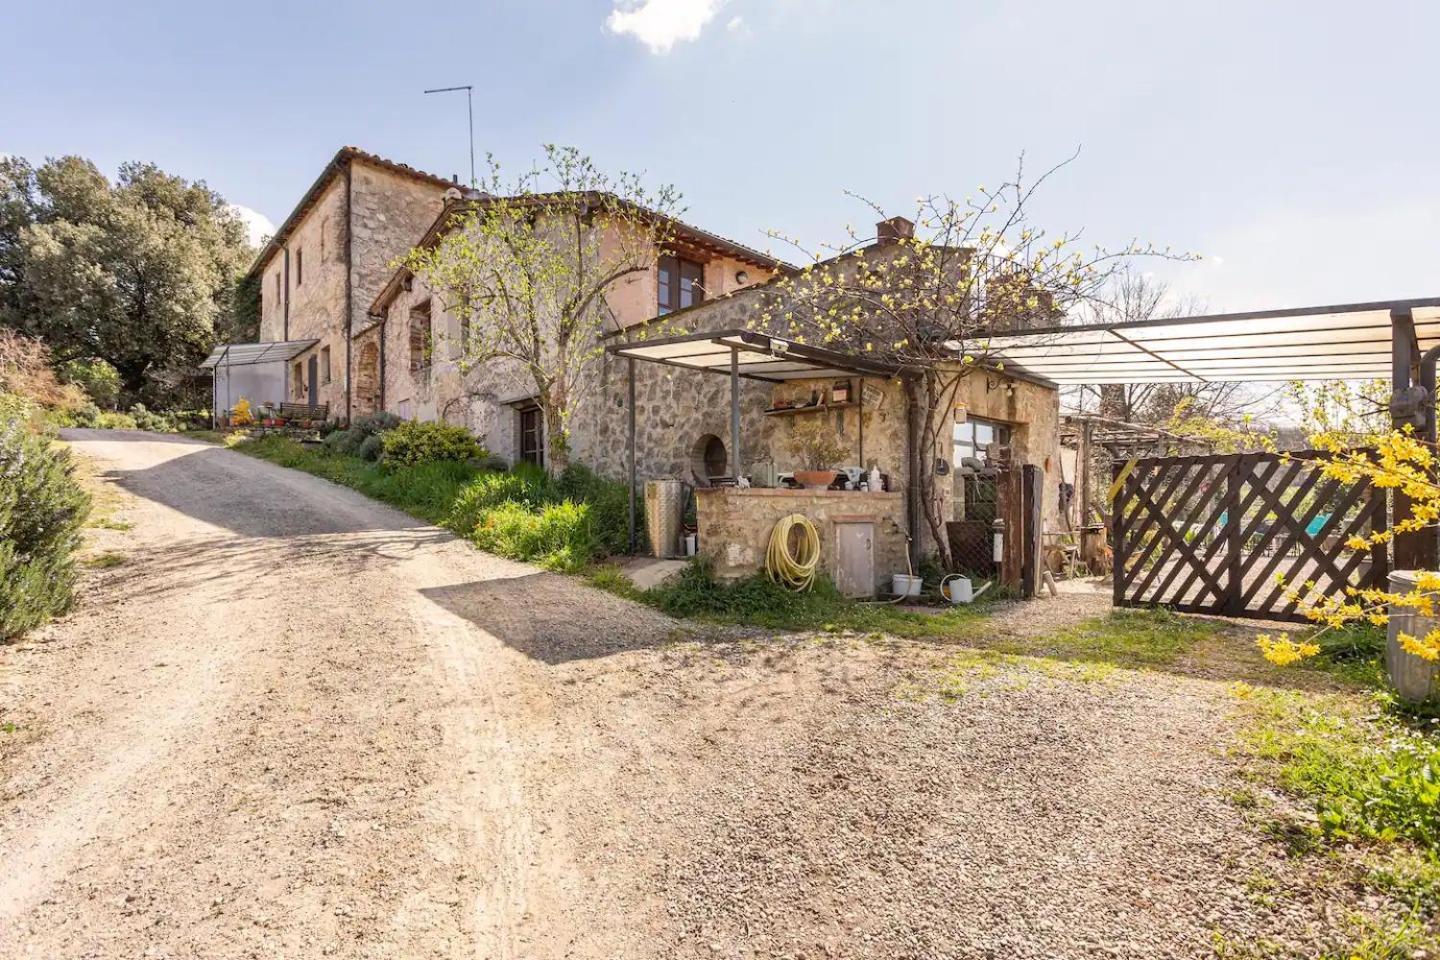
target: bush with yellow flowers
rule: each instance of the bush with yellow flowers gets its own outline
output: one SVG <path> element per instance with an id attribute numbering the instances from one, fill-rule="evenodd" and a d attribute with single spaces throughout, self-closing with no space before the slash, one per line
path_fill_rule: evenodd
<path id="1" fill-rule="evenodd" d="M 239 427 L 252 425 L 254 421 L 250 403 L 247 398 L 242 396 L 231 411 L 231 425 Z"/>
<path id="2" fill-rule="evenodd" d="M 1323 477 L 1349 484 L 1365 483 L 1376 489 L 1402 494 L 1411 501 L 1411 515 L 1385 530 L 1350 537 L 1344 545 L 1347 550 L 1367 550 L 1393 541 L 1395 535 L 1432 528 L 1440 518 L 1440 484 L 1435 480 L 1436 451 L 1408 427 L 1366 436 L 1362 447 L 1353 433 L 1332 429 L 1312 434 L 1311 442 L 1320 454 L 1313 461 Z M 1440 573 L 1421 571 L 1410 591 L 1400 592 L 1377 588 L 1348 587 L 1336 595 L 1324 595 L 1313 580 L 1288 589 L 1285 596 L 1298 604 L 1304 616 L 1321 627 L 1318 635 L 1359 621 L 1385 627 L 1392 609 L 1409 609 L 1424 617 L 1434 616 L 1440 589 Z M 1295 663 L 1321 652 L 1313 637 L 1303 642 L 1264 634 L 1256 642 L 1267 661 L 1283 666 Z M 1398 638 L 1405 651 L 1429 661 L 1440 660 L 1440 628 L 1418 636 L 1402 632 Z"/>

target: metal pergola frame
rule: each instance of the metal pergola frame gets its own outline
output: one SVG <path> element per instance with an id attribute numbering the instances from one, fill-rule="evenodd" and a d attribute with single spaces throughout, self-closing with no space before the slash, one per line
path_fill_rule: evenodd
<path id="1" fill-rule="evenodd" d="M 1400 324 L 1417 351 L 1440 346 L 1440 298 L 1421 298 L 1135 321 L 1051 327 L 989 337 L 984 346 L 990 359 L 998 359 L 1063 386 L 1126 383 L 1189 383 L 1356 379 L 1385 376 L 1392 371 L 1393 347 Z"/>
<path id="2" fill-rule="evenodd" d="M 740 476 L 741 463 L 739 382 L 743 378 L 767 383 L 846 376 L 859 376 L 859 455 L 863 465 L 863 386 L 866 377 L 889 379 L 899 375 L 899 368 L 875 360 L 749 330 L 732 329 L 610 344 L 605 352 L 627 359 L 627 406 L 630 543 L 632 551 L 636 548 L 637 471 L 636 462 L 635 364 L 637 360 L 698 372 L 730 377 L 730 454 L 736 478 Z M 913 525 L 913 504 L 906 504 Z"/>

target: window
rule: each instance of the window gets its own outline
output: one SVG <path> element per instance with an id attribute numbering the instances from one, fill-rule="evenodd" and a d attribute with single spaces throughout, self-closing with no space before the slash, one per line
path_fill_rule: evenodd
<path id="1" fill-rule="evenodd" d="M 409 355 L 411 372 L 418 372 L 430 366 L 431 340 L 431 305 L 429 299 L 411 309 L 409 321 Z"/>
<path id="2" fill-rule="evenodd" d="M 657 270 L 657 315 L 663 315 L 701 303 L 704 299 L 703 282 L 703 265 L 694 261 L 672 256 L 664 256 L 659 259 Z"/>
<path id="3" fill-rule="evenodd" d="M 519 460 L 543 467 L 544 463 L 544 435 L 542 410 L 537 406 L 522 407 L 518 412 L 519 424 Z"/>
<path id="4" fill-rule="evenodd" d="M 1010 428 L 1005 424 L 972 417 L 965 422 L 954 424 L 954 455 L 953 464 L 958 468 L 964 466 L 963 460 L 969 457 L 979 461 L 986 467 L 994 466 L 987 456 L 986 449 L 990 443 L 1007 444 L 1010 440 Z"/>
<path id="5" fill-rule="evenodd" d="M 297 287 L 303 283 L 303 250 L 297 249 L 295 255 L 295 265 L 296 285 Z"/>
<path id="6" fill-rule="evenodd" d="M 320 377 L 321 383 L 329 384 L 332 380 L 331 365 L 331 351 L 329 346 L 324 346 L 320 352 Z"/>
<path id="7" fill-rule="evenodd" d="M 966 422 L 954 424 L 954 464 L 958 478 L 963 484 L 960 502 L 956 504 L 958 520 L 992 522 L 997 516 L 999 494 L 994 467 L 998 465 L 992 461 L 986 447 L 993 443 L 1004 444 L 1010 442 L 1010 428 L 1005 424 L 970 417 Z M 976 469 L 977 461 L 982 465 Z"/>
<path id="8" fill-rule="evenodd" d="M 275 299 L 275 304 L 277 311 L 280 307 L 282 298 L 282 279 L 281 272 L 277 270 L 274 277 Z"/>

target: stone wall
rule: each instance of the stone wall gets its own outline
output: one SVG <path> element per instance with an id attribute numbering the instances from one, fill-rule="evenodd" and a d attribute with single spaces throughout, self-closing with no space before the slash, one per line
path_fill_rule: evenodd
<path id="1" fill-rule="evenodd" d="M 458 348 L 459 325 L 418 276 L 407 291 L 401 291 L 388 309 L 384 335 L 386 408 L 411 418 L 456 422 L 480 436 L 489 450 L 513 462 L 518 456 L 518 409 L 536 393 L 532 377 L 514 362 L 494 361 L 479 369 L 463 369 Z M 624 364 L 606 356 L 596 356 L 578 385 L 578 400 L 571 424 L 572 458 L 617 478 L 625 474 Z M 654 364 L 642 364 L 641 376 L 668 397 L 650 405 L 654 414 L 646 429 L 662 422 L 666 405 L 685 411 L 704 409 L 706 425 L 729 444 L 728 379 L 702 376 L 703 384 L 683 372 L 678 381 L 665 377 Z M 605 300 L 615 327 L 629 330 L 655 318 L 657 296 L 655 270 L 621 282 Z M 767 279 L 770 273 L 728 257 L 714 257 L 704 265 L 707 292 L 729 294 Z M 428 300 L 433 342 L 430 364 L 412 371 L 409 356 L 410 311 Z M 680 468 L 688 462 L 688 448 L 682 458 L 668 450 L 654 451 L 655 472 L 641 475 L 687 476 Z M 749 419 L 759 424 L 769 391 L 748 390 L 744 397 Z M 710 303 L 674 315 L 676 324 L 709 316 Z M 730 297 L 713 303 L 731 303 Z M 620 377 L 616 394 L 616 370 Z"/>
<path id="2" fill-rule="evenodd" d="M 352 330 L 358 331 L 369 325 L 368 308 L 395 272 L 397 260 L 418 243 L 443 209 L 446 187 L 358 161 L 351 164 L 352 216 L 351 264 L 353 291 L 351 301 Z M 350 367 L 358 363 L 358 353 L 351 353 Z"/>
<path id="3" fill-rule="evenodd" d="M 347 369 L 359 360 L 346 352 L 350 329 L 360 330 L 369 323 L 364 312 L 393 273 L 392 262 L 420 239 L 442 209 L 445 187 L 357 161 L 351 161 L 351 196 L 343 173 L 332 177 L 308 212 L 294 225 L 283 248 L 273 255 L 262 272 L 260 340 L 265 341 L 317 339 L 317 345 L 294 359 L 288 368 L 286 400 L 303 401 L 308 397 L 308 365 L 310 357 L 322 358 L 328 348 L 329 377 L 319 362 L 318 401 L 329 404 L 333 418 L 346 418 Z M 347 328 L 347 289 L 354 324 Z M 287 256 L 289 261 L 288 291 L 285 277 Z M 287 328 L 285 302 L 288 295 L 289 307 Z"/>
<path id="4" fill-rule="evenodd" d="M 834 579 L 836 575 L 836 522 L 867 522 L 873 524 L 875 585 L 878 593 L 889 593 L 891 574 L 907 572 L 904 497 L 899 493 L 765 489 L 712 488 L 697 491 L 698 550 L 710 562 L 717 578 L 739 579 L 764 569 L 767 547 L 776 522 L 794 512 L 805 516 L 816 526 L 821 541 L 821 570 Z"/>
<path id="5" fill-rule="evenodd" d="M 317 339 L 317 345 L 294 359 L 287 369 L 285 401 L 306 402 L 309 394 L 308 360 L 312 356 L 319 358 L 328 347 L 330 361 L 328 377 L 323 362 L 317 364 L 317 400 L 330 405 L 333 415 L 344 415 L 345 290 L 348 283 L 345 255 L 345 240 L 347 227 L 344 177 L 332 178 L 306 215 L 294 226 L 284 247 L 274 255 L 263 273 L 261 297 L 261 341 Z M 286 259 L 289 263 L 287 293 L 286 284 Z M 287 326 L 285 297 L 289 302 Z"/>

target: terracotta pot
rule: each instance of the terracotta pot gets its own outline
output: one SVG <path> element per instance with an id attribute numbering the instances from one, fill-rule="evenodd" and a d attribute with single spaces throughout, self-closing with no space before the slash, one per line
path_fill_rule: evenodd
<path id="1" fill-rule="evenodd" d="M 794 472 L 794 479 L 807 489 L 823 490 L 828 488 L 834 481 L 836 476 L 836 470 L 798 470 Z"/>

